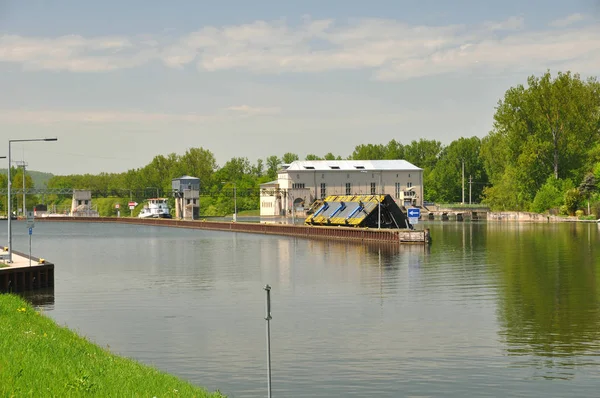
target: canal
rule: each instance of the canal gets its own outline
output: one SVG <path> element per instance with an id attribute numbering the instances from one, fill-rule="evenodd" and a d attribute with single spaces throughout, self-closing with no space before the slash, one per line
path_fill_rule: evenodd
<path id="1" fill-rule="evenodd" d="M 400 396 L 532 396 L 594 396 L 600 383 L 600 281 L 599 230 L 597 224 L 533 224 L 428 222 L 433 240 L 432 247 L 362 245 L 284 237 L 129 225 L 39 222 L 33 230 L 33 253 L 56 263 L 54 296 L 39 304 L 50 317 L 114 352 L 139 360 L 213 390 L 218 389 L 232 397 L 266 396 L 266 376 L 264 284 L 272 285 L 272 339 L 273 395 L 281 397 Z M 13 223 L 14 249 L 27 252 L 28 238 L 24 222 Z M 6 240 L 6 227 L 0 238 Z"/>

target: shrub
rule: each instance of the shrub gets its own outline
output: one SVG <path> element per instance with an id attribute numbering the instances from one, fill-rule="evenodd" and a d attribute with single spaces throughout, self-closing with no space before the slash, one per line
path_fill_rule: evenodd
<path id="1" fill-rule="evenodd" d="M 575 215 L 576 217 L 581 218 L 585 214 L 583 210 L 576 210 Z"/>
<path id="2" fill-rule="evenodd" d="M 573 188 L 566 191 L 564 198 L 564 203 L 567 209 L 569 215 L 573 215 L 578 208 L 581 200 L 581 196 L 578 189 Z"/>

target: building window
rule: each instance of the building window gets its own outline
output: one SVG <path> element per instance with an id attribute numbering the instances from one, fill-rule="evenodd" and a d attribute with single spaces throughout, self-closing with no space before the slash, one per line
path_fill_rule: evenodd
<path id="1" fill-rule="evenodd" d="M 410 176 L 412 175 L 408 174 L 408 178 L 412 177 Z"/>
<path id="2" fill-rule="evenodd" d="M 298 174 L 296 176 L 299 180 L 299 174 Z"/>
<path id="3" fill-rule="evenodd" d="M 398 199 L 400 198 L 401 186 L 401 184 L 397 182 L 396 184 L 395 182 L 395 198 Z"/>
<path id="4" fill-rule="evenodd" d="M 88 200 L 86 200 L 84 201 L 85 205 L 88 205 Z"/>
<path id="5" fill-rule="evenodd" d="M 412 182 L 408 182 L 407 184 L 407 188 L 411 188 L 412 186 Z"/>
<path id="6" fill-rule="evenodd" d="M 324 179 L 325 175 L 326 174 L 321 174 L 321 178 Z"/>
<path id="7" fill-rule="evenodd" d="M 82 204 L 82 200 L 78 200 L 78 205 L 81 205 Z"/>
<path id="8" fill-rule="evenodd" d="M 376 183 L 372 182 L 371 183 L 370 185 L 371 189 L 371 195 L 375 195 L 376 193 Z"/>
<path id="9" fill-rule="evenodd" d="M 188 205 L 192 202 L 191 201 L 190 199 L 187 199 L 187 203 Z"/>
<path id="10" fill-rule="evenodd" d="M 347 174 L 347 178 L 350 178 L 350 174 Z"/>
<path id="11" fill-rule="evenodd" d="M 293 183 L 292 185 L 292 189 L 303 189 L 305 188 L 305 184 L 303 183 Z"/>
<path id="12" fill-rule="evenodd" d="M 321 183 L 320 186 L 320 195 L 321 199 L 325 198 L 326 196 L 326 185 L 325 183 Z"/>
<path id="13" fill-rule="evenodd" d="M 193 203 L 194 205 L 197 204 L 197 199 L 193 199 Z"/>
<path id="14" fill-rule="evenodd" d="M 346 183 L 346 195 L 351 195 L 351 183 Z"/>

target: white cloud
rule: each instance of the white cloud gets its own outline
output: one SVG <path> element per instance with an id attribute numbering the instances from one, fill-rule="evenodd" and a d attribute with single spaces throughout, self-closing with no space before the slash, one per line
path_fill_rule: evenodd
<path id="1" fill-rule="evenodd" d="M 555 27 L 562 28 L 569 26 L 581 21 L 585 20 L 587 18 L 583 14 L 577 13 L 567 16 L 567 17 L 555 20 L 549 23 L 549 26 Z"/>
<path id="2" fill-rule="evenodd" d="M 590 25 L 576 28 L 564 28 L 585 18 L 580 13 L 552 23 L 555 28 L 534 31 L 526 30 L 523 17 L 512 17 L 503 21 L 485 22 L 477 26 L 452 25 L 440 26 L 411 25 L 394 20 L 376 19 L 358 19 L 341 24 L 331 20 L 317 20 L 305 19 L 300 25 L 294 26 L 282 20 L 219 27 L 209 26 L 175 39 L 168 39 L 164 36 L 146 37 L 97 37 L 65 36 L 52 39 L 15 36 L 0 36 L 0 61 L 19 63 L 28 69 L 68 70 L 78 72 L 100 72 L 140 66 L 154 60 L 161 60 L 167 67 L 180 68 L 194 63 L 201 72 L 232 70 L 242 70 L 258 73 L 311 73 L 340 70 L 367 70 L 377 80 L 399 80 L 445 73 L 470 73 L 485 69 L 486 73 L 527 68 L 541 70 L 551 67 L 569 68 L 584 73 L 596 62 L 600 65 L 600 36 L 598 28 Z"/>
<path id="3" fill-rule="evenodd" d="M 170 123 L 174 122 L 187 123 L 205 123 L 242 117 L 272 115 L 279 112 L 279 108 L 269 107 L 254 107 L 246 105 L 229 107 L 209 114 L 183 113 L 158 113 L 131 111 L 114 111 L 106 110 L 94 111 L 46 110 L 0 110 L 0 123 L 39 124 L 68 123 L 149 123 Z"/>
<path id="4" fill-rule="evenodd" d="M 237 106 L 232 106 L 225 109 L 232 111 L 238 114 L 246 116 L 265 115 L 274 115 L 280 113 L 280 108 L 276 107 L 255 107 L 247 105 L 241 105 Z"/>

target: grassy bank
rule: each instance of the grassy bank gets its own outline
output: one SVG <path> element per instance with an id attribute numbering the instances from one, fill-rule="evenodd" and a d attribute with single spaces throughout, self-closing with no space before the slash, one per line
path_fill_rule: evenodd
<path id="1" fill-rule="evenodd" d="M 0 294 L 0 396 L 7 397 L 33 396 L 38 397 L 64 396 L 143 397 L 170 397 L 174 396 L 197 397 L 224 397 L 217 392 L 212 394 L 189 383 L 129 359 L 117 356 L 79 336 L 68 329 L 57 325 L 54 321 L 33 309 L 27 302 L 16 296 Z"/>

